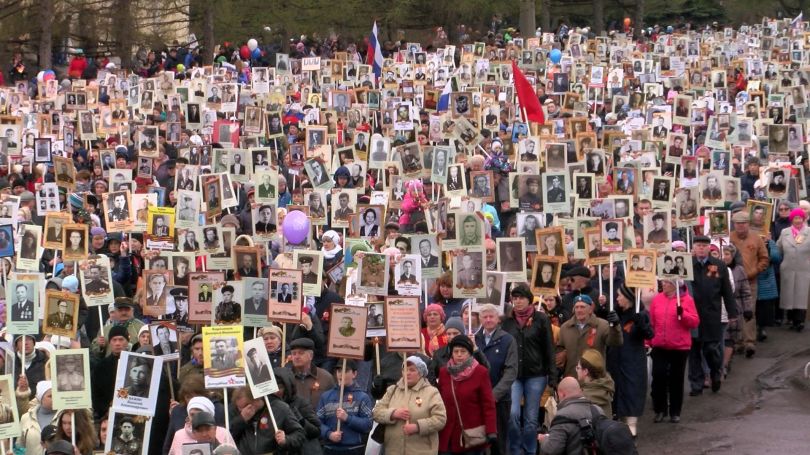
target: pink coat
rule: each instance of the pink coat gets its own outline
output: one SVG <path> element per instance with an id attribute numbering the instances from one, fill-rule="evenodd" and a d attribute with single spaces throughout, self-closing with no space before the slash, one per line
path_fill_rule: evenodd
<path id="1" fill-rule="evenodd" d="M 667 297 L 662 291 L 653 298 L 649 310 L 654 336 L 651 342 L 652 347 L 674 350 L 689 350 L 691 346 L 691 330 L 699 326 L 699 318 L 694 301 L 690 295 L 685 293 L 680 296 L 680 301 L 683 312 L 682 318 L 678 321 L 677 308 L 677 296 Z"/>
<path id="2" fill-rule="evenodd" d="M 182 444 L 195 443 L 198 441 L 193 438 L 192 433 L 191 424 L 187 422 L 184 427 L 175 432 L 171 447 L 168 455 L 182 455 Z M 230 433 L 225 428 L 217 426 L 216 431 L 216 439 L 220 445 L 225 444 L 233 446 L 237 446 L 236 445 Z"/>

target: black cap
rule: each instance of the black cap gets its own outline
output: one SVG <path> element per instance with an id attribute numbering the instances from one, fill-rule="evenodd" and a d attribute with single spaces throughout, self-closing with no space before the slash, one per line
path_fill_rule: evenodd
<path id="1" fill-rule="evenodd" d="M 196 430 L 197 429 L 204 426 L 217 426 L 213 415 L 204 411 L 202 411 L 195 414 L 192 418 L 192 429 Z"/>
<path id="2" fill-rule="evenodd" d="M 590 278 L 591 274 L 589 268 L 584 266 L 575 266 L 564 273 L 564 277 L 569 278 L 577 277 L 578 276 L 586 278 Z"/>
<path id="3" fill-rule="evenodd" d="M 127 329 L 123 326 L 119 325 L 114 325 L 110 330 L 108 334 L 108 339 L 111 340 L 116 337 L 120 336 L 125 338 L 128 342 L 130 337 Z"/>
<path id="4" fill-rule="evenodd" d="M 455 347 L 461 347 L 467 350 L 471 355 L 475 351 L 471 340 L 466 336 L 460 335 L 453 338 L 448 344 L 448 350 L 452 355 L 452 352 Z"/>
<path id="5" fill-rule="evenodd" d="M 308 256 L 304 256 L 304 257 L 299 258 L 299 263 L 304 264 L 310 264 L 313 262 L 313 258 Z"/>
<path id="6" fill-rule="evenodd" d="M 352 371 L 357 371 L 357 364 L 355 360 L 351 359 L 347 359 L 346 362 L 346 369 Z M 342 369 L 343 365 L 343 361 L 339 361 L 335 364 L 334 369 L 336 371 Z"/>
<path id="7" fill-rule="evenodd" d="M 135 305 L 130 297 L 117 297 L 116 299 L 115 297 L 114 305 L 116 309 L 118 309 L 124 307 L 135 308 Z"/>
<path id="8" fill-rule="evenodd" d="M 57 430 L 56 426 L 52 425 L 46 425 L 41 431 L 41 442 L 46 442 L 53 438 L 57 434 Z"/>
<path id="9" fill-rule="evenodd" d="M 185 287 L 176 287 L 171 290 L 170 293 L 173 297 L 178 298 L 178 297 L 182 298 L 186 298 L 189 296 Z"/>
<path id="10" fill-rule="evenodd" d="M 697 235 L 693 237 L 693 243 L 707 243 L 705 244 L 711 243 L 711 239 L 707 236 L 703 235 Z"/>
<path id="11" fill-rule="evenodd" d="M 307 338 L 298 338 L 289 344 L 289 350 L 297 349 L 301 349 L 310 350 L 314 351 L 315 347 L 314 343 L 311 339 Z"/>

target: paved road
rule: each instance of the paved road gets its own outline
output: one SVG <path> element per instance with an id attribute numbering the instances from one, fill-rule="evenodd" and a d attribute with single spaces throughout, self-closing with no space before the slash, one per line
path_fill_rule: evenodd
<path id="1" fill-rule="evenodd" d="M 640 454 L 671 454 L 686 455 L 723 454 L 746 455 L 779 454 L 810 454 L 810 379 L 805 379 L 803 370 L 806 363 L 810 361 L 810 332 L 796 333 L 783 328 L 771 328 L 768 340 L 759 344 L 757 354 L 752 360 L 736 355 L 732 364 L 732 371 L 718 393 L 714 394 L 707 388 L 701 397 L 686 396 L 680 425 L 664 422 L 655 425 L 649 397 L 647 410 L 639 423 L 638 449 Z"/>

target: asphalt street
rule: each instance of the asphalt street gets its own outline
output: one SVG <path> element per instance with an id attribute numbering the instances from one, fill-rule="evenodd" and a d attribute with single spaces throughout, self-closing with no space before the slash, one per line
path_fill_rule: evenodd
<path id="1" fill-rule="evenodd" d="M 810 360 L 810 332 L 806 330 L 799 334 L 784 327 L 768 329 L 768 340 L 758 344 L 757 354 L 750 360 L 739 354 L 733 358 L 731 373 L 717 394 L 705 389 L 702 396 L 690 397 L 686 393 L 681 423 L 673 424 L 667 420 L 657 424 L 652 422 L 654 415 L 649 397 L 645 414 L 639 421 L 637 445 L 640 454 L 675 454 L 684 455 L 723 454 L 746 455 L 779 454 L 810 454 L 810 379 L 804 378 L 804 367 Z"/>

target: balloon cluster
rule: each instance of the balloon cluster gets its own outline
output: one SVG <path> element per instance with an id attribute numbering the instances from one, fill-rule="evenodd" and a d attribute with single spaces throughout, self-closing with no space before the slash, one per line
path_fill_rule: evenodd
<path id="1" fill-rule="evenodd" d="M 56 75 L 54 71 L 50 69 L 46 70 L 44 70 L 39 72 L 37 75 L 37 81 L 40 82 L 44 82 L 56 79 Z"/>
<path id="2" fill-rule="evenodd" d="M 239 51 L 240 57 L 244 60 L 254 59 L 259 59 L 262 55 L 262 51 L 258 46 L 258 42 L 254 37 L 248 40 L 247 44 L 241 46 Z"/>

